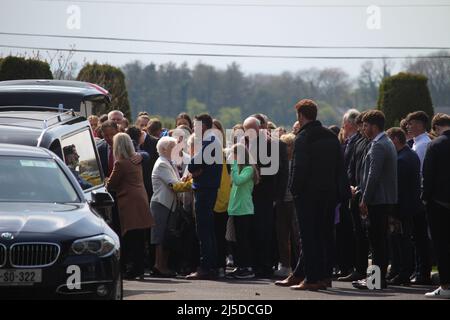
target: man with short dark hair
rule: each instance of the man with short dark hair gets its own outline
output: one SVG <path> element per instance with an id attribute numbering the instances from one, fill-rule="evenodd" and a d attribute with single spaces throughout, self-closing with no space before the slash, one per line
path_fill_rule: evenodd
<path id="1" fill-rule="evenodd" d="M 217 252 L 214 223 L 214 218 L 213 211 L 220 185 L 222 170 L 222 164 L 217 162 L 216 159 L 222 160 L 222 151 L 221 140 L 215 136 L 212 130 L 213 124 L 213 120 L 211 116 L 207 114 L 202 114 L 195 117 L 195 120 L 201 123 L 202 148 L 194 156 L 188 166 L 188 171 L 193 175 L 193 183 L 192 187 L 194 191 L 197 232 L 200 245 L 200 265 L 197 271 L 187 276 L 186 279 L 197 280 L 207 280 L 216 278 L 217 274 L 215 269 L 217 265 Z M 214 163 L 209 162 L 214 158 Z M 197 125 L 194 129 L 197 130 Z"/>
<path id="2" fill-rule="evenodd" d="M 148 134 L 157 139 L 159 139 L 163 130 L 162 126 L 162 122 L 158 119 L 157 118 L 153 118 L 152 120 L 151 118 L 148 124 L 147 129 Z"/>
<path id="3" fill-rule="evenodd" d="M 412 218 L 417 212 L 421 211 L 423 206 L 420 200 L 421 189 L 420 174 L 420 161 L 417 155 L 407 144 L 407 140 L 405 132 L 400 128 L 391 128 L 386 132 L 397 150 L 398 192 L 398 204 L 396 208 L 395 213 L 390 219 L 390 232 L 389 236 L 392 256 L 391 263 L 391 268 L 389 274 L 388 283 L 394 285 L 410 285 L 410 277 L 414 269 L 413 252 L 413 246 L 411 241 L 412 227 Z"/>
<path id="4" fill-rule="evenodd" d="M 392 142 L 386 135 L 384 131 L 385 117 L 381 111 L 377 110 L 370 110 L 365 113 L 363 117 L 363 127 L 365 135 L 371 140 L 371 145 L 364 161 L 364 172 L 361 183 L 362 198 L 360 204 L 360 211 L 363 218 L 369 219 L 369 238 L 372 249 L 372 264 L 378 266 L 381 271 L 381 289 L 387 288 L 386 277 L 388 262 L 387 231 L 388 231 L 388 216 L 397 203 L 398 194 L 397 183 L 397 152 Z M 367 280 L 361 280 L 353 283 L 354 286 L 359 289 L 367 289 Z"/>
<path id="5" fill-rule="evenodd" d="M 417 111 L 407 115 L 406 119 L 407 123 L 407 128 L 408 132 L 413 138 L 414 142 L 412 148 L 418 155 L 421 163 L 421 167 L 423 166 L 423 162 L 428 144 L 431 140 L 428 135 L 427 130 L 429 119 L 428 115 L 422 111 Z"/>
<path id="6" fill-rule="evenodd" d="M 314 290 L 325 289 L 331 285 L 332 270 L 331 249 L 333 241 L 334 215 L 336 206 L 340 199 L 340 185 L 344 172 L 343 158 L 339 141 L 333 132 L 323 126 L 320 122 L 316 120 L 318 106 L 313 100 L 305 99 L 298 102 L 295 107 L 297 111 L 297 117 L 301 127 L 295 141 L 291 190 L 294 199 L 299 222 L 302 250 L 298 265 L 292 276 L 285 280 L 283 285 L 292 284 L 291 289 L 296 290 Z"/>
<path id="7" fill-rule="evenodd" d="M 426 211 L 424 207 L 421 211 L 416 213 L 413 217 L 413 241 L 415 249 L 415 260 L 416 262 L 415 273 L 411 278 L 412 284 L 423 285 L 427 285 L 431 284 L 430 273 L 431 275 L 431 255 L 430 240 L 428 234 L 428 223 L 426 217 Z M 420 160 L 420 169 L 422 173 L 423 163 L 427 147 L 431 140 L 426 130 L 427 130 L 429 119 L 428 115 L 422 111 L 417 111 L 407 115 L 406 119 L 408 132 L 413 138 L 414 144 L 413 142 L 412 150 L 416 152 Z"/>
<path id="8" fill-rule="evenodd" d="M 437 259 L 440 282 L 440 287 L 434 291 L 426 294 L 427 297 L 450 298 L 450 196 L 450 115 L 439 113 L 434 116 L 432 123 L 432 128 L 439 136 L 429 144 L 425 157 L 423 168 L 423 193 L 422 198 L 426 204 L 432 239 Z"/>
<path id="9" fill-rule="evenodd" d="M 105 177 L 109 177 L 113 169 L 115 159 L 113 155 L 113 139 L 115 135 L 120 131 L 116 122 L 112 120 L 108 120 L 103 122 L 101 126 L 101 130 L 103 138 L 97 145 L 98 150 L 104 174 Z"/>

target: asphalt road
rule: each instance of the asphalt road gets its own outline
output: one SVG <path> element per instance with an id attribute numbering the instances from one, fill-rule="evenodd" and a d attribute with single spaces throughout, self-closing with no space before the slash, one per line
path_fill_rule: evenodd
<path id="1" fill-rule="evenodd" d="M 294 291 L 287 288 L 278 287 L 273 284 L 274 280 L 260 280 L 238 281 L 227 280 L 213 281 L 192 281 L 181 278 L 173 279 L 167 279 L 153 278 L 146 276 L 143 280 L 137 281 L 124 281 L 124 299 L 131 300 L 243 300 L 292 300 L 315 299 L 349 300 L 362 299 L 387 299 L 418 300 L 425 299 L 424 294 L 429 291 L 432 287 L 417 286 L 405 287 L 390 287 L 386 290 L 378 291 L 358 290 L 353 288 L 350 283 L 333 282 L 333 288 L 323 291 L 314 292 L 304 291 Z"/>

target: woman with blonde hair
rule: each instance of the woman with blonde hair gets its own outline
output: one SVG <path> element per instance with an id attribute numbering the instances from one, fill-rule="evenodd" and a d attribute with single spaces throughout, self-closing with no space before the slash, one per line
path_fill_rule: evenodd
<path id="1" fill-rule="evenodd" d="M 123 133 L 119 133 L 114 136 L 113 145 L 113 153 L 115 160 L 114 166 L 111 174 L 106 184 L 108 190 L 115 191 L 118 204 L 120 225 L 121 234 L 123 238 L 122 253 L 122 270 L 125 274 L 126 278 L 131 278 L 142 277 L 144 273 L 145 231 L 153 225 L 153 218 L 150 212 L 148 197 L 144 185 L 142 168 L 141 164 L 130 161 L 136 154 L 132 141 L 129 135 Z"/>

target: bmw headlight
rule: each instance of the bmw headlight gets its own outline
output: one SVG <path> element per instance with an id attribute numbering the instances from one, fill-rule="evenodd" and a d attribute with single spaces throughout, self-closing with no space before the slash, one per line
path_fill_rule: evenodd
<path id="1" fill-rule="evenodd" d="M 77 240 L 72 243 L 72 253 L 77 255 L 90 254 L 96 255 L 100 257 L 105 257 L 113 253 L 116 247 L 116 243 L 112 238 L 107 235 L 99 235 L 97 236 L 91 237 Z"/>

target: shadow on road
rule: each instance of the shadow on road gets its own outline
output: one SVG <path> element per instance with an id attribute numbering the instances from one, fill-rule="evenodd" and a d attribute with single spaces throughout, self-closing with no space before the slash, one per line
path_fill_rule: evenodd
<path id="1" fill-rule="evenodd" d="M 154 295 L 158 294 L 173 293 L 177 291 L 173 290 L 151 290 L 144 289 L 140 290 L 124 290 L 124 298 L 141 295 L 148 295 L 152 294 Z"/>

